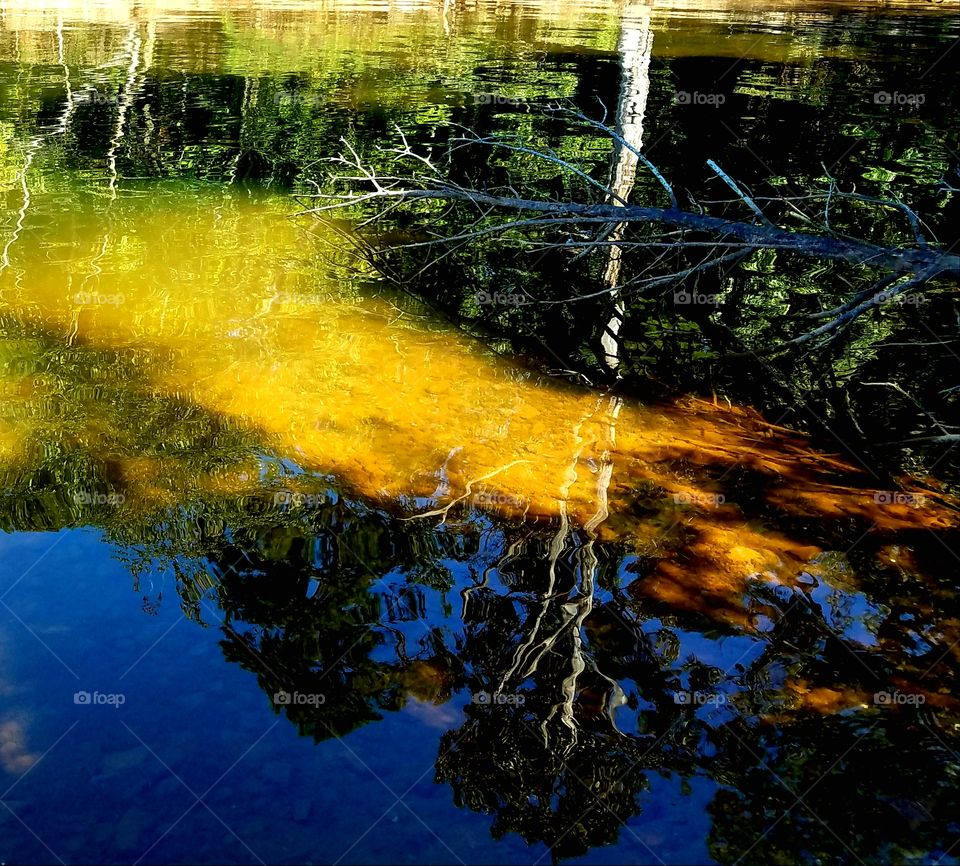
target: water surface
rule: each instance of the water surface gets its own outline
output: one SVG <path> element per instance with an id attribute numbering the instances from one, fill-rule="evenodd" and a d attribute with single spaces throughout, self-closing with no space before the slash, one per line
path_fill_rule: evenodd
<path id="1" fill-rule="evenodd" d="M 815 176 L 827 155 L 847 181 L 890 172 L 914 188 L 948 167 L 956 135 L 955 87 L 913 114 L 883 112 L 871 94 L 927 69 L 929 93 L 954 72 L 946 57 L 960 26 L 946 3 L 675 3 L 345 4 L 5 4 L 0 21 L 0 177 L 4 199 L 0 267 L 0 643 L 1 858 L 15 862 L 638 862 L 956 862 L 959 836 L 957 506 L 936 478 L 879 478 L 842 442 L 830 451 L 750 407 L 691 396 L 652 403 L 568 380 L 542 363 L 463 333 L 357 261 L 338 231 L 298 212 L 295 194 L 317 160 L 336 154 L 343 134 L 371 145 L 389 140 L 395 122 L 427 144 L 446 120 L 557 135 L 527 104 L 559 95 L 615 103 L 634 33 L 646 47 L 645 134 L 660 163 L 696 183 L 706 154 L 734 172 Z M 566 129 L 559 143 L 587 160 L 610 161 L 603 142 Z M 725 95 L 711 124 L 677 92 Z"/>

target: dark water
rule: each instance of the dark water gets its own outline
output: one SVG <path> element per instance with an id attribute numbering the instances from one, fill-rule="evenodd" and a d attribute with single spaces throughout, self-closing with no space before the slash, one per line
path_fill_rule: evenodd
<path id="1" fill-rule="evenodd" d="M 884 477 L 847 437 L 824 448 L 723 400 L 676 399 L 652 405 L 543 374 L 550 367 L 464 335 L 354 261 L 327 227 L 290 215 L 318 164 L 347 136 L 367 147 L 393 141 L 397 123 L 422 147 L 446 139 L 449 120 L 483 131 L 519 131 L 600 172 L 610 170 L 610 143 L 533 110 L 545 99 L 616 106 L 626 83 L 639 101 L 644 152 L 700 199 L 718 192 L 704 161 L 711 157 L 757 192 L 802 189 L 827 169 L 848 187 L 925 203 L 938 237 L 956 239 L 955 204 L 936 185 L 959 165 L 956 4 L 717 3 L 397 5 L 299 4 L 4 7 L 0 13 L 0 243 L 0 859 L 5 862 L 636 863 L 956 863 L 960 854 L 960 618 L 956 503 L 932 474 L 920 480 Z M 937 351 L 916 365 L 915 382 L 939 390 L 952 352 Z M 634 197 L 656 194 L 655 181 L 639 174 Z M 550 170 L 528 179 L 562 193 Z M 469 164 L 462 170 L 496 176 L 496 166 Z"/>

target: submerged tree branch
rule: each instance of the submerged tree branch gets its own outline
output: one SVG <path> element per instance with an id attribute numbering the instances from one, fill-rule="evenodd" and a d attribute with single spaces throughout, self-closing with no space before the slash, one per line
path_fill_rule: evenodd
<path id="1" fill-rule="evenodd" d="M 379 151 L 390 171 L 382 172 L 365 163 L 346 141 L 347 154 L 333 160 L 348 168 L 349 173 L 329 175 L 332 190 L 305 197 L 311 204 L 301 212 L 319 216 L 336 211 L 377 208 L 362 224 L 371 225 L 404 205 L 414 207 L 432 203 L 467 204 L 479 212 L 469 227 L 416 240 L 390 243 L 388 249 L 413 251 L 452 247 L 491 237 L 523 238 L 525 232 L 547 229 L 579 232 L 580 239 L 537 242 L 544 251 L 578 249 L 575 260 L 612 243 L 631 250 L 674 250 L 681 252 L 713 247 L 701 263 L 642 280 L 639 275 L 612 286 L 557 301 L 541 299 L 542 304 L 569 303 L 629 290 L 638 291 L 682 282 L 709 268 L 735 263 L 760 250 L 785 251 L 811 259 L 864 267 L 881 272 L 869 285 L 842 304 L 812 316 L 828 321 L 800 336 L 763 351 L 769 353 L 812 342 L 832 339 L 856 319 L 894 298 L 939 278 L 960 278 L 960 257 L 932 245 L 921 232 L 921 219 L 906 204 L 838 190 L 832 177 L 827 192 L 811 192 L 808 199 L 826 198 L 820 231 L 802 231 L 773 222 L 746 191 L 711 159 L 706 163 L 754 215 L 757 221 L 744 221 L 706 212 L 699 206 L 694 211 L 680 208 L 672 185 L 646 156 L 631 148 L 669 196 L 669 207 L 630 203 L 555 153 L 497 138 L 468 134 L 455 139 L 455 150 L 473 146 L 494 147 L 548 163 L 604 195 L 603 201 L 562 201 L 520 196 L 511 186 L 508 195 L 499 190 L 468 188 L 442 176 L 429 158 L 412 152 L 405 138 L 402 147 Z M 913 243 L 901 246 L 885 246 L 837 233 L 830 224 L 830 206 L 838 198 L 895 210 L 907 216 Z M 676 233 L 666 237 L 610 239 L 610 225 L 666 228 Z M 605 132 L 621 146 L 627 146 L 618 132 L 577 112 L 569 112 L 579 123 Z M 400 163 L 411 158 L 430 168 L 429 173 L 396 171 Z M 594 237 L 581 231 L 592 224 L 601 227 Z"/>

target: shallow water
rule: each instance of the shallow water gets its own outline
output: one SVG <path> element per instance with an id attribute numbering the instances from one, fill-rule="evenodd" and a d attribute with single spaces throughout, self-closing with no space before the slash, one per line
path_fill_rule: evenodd
<path id="1" fill-rule="evenodd" d="M 827 152 L 853 151 L 843 170 L 861 177 L 901 159 L 908 184 L 947 160 L 956 114 L 943 98 L 906 124 L 845 84 L 867 62 L 881 88 L 915 62 L 934 71 L 960 26 L 944 4 L 675 3 L 645 5 L 518 3 L 442 8 L 432 4 L 6 4 L 0 32 L 0 119 L 4 213 L 0 267 L 0 569 L 1 859 L 17 862 L 764 862 L 956 862 L 958 738 L 957 504 L 934 479 L 878 479 L 840 442 L 834 455 L 751 409 L 693 397 L 655 404 L 574 385 L 460 333 L 354 260 L 340 234 L 301 214 L 290 190 L 305 165 L 336 152 L 340 134 L 376 143 L 396 120 L 426 142 L 440 120 L 478 111 L 493 126 L 537 122 L 520 101 L 557 93 L 606 95 L 619 82 L 618 42 L 629 25 L 652 33 L 651 82 L 726 94 L 711 151 L 727 166 L 809 159 L 784 153 L 783 103 L 801 101 Z M 679 103 L 660 155 L 678 163 L 700 148 L 698 118 Z M 878 122 L 873 139 L 850 134 L 859 113 Z M 890 53 L 910 35 L 917 58 Z"/>

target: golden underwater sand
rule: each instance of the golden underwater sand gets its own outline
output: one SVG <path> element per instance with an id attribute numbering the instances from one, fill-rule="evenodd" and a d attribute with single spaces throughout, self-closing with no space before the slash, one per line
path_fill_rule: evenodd
<path id="1" fill-rule="evenodd" d="M 814 451 L 802 436 L 766 422 L 753 410 L 692 399 L 651 407 L 545 379 L 502 360 L 453 330 L 402 312 L 387 299 L 365 297 L 317 264 L 319 226 L 288 217 L 289 201 L 216 191 L 174 196 L 161 189 L 122 194 L 109 203 L 79 194 L 34 195 L 39 217 L 20 235 L 0 276 L 0 312 L 66 346 L 124 353 L 134 359 L 135 387 L 158 400 L 173 400 L 253 431 L 263 446 L 311 470 L 335 475 L 351 493 L 415 520 L 457 519 L 465 506 L 496 511 L 502 516 L 578 527 L 599 540 L 621 542 L 661 557 L 653 575 L 628 590 L 750 631 L 754 623 L 742 600 L 748 579 L 759 574 L 790 584 L 803 571 L 818 573 L 820 549 L 744 514 L 752 509 L 730 485 L 734 472 L 748 471 L 776 513 L 829 521 L 857 519 L 872 531 L 956 528 L 953 505 L 936 494 L 896 503 L 865 484 L 861 473 L 844 460 Z M 87 404 L 84 424 L 70 433 L 79 449 L 110 455 L 120 470 L 128 506 L 145 510 L 175 503 L 184 493 L 176 457 L 119 446 L 144 419 L 116 417 Z M 14 411 L 17 403 L 50 406 L 63 401 L 55 376 L 36 372 L 14 376 L 10 364 L 0 385 L 7 409 L 0 418 L 0 462 L 28 466 L 41 442 L 69 412 Z M 251 466 L 240 460 L 235 467 L 193 479 L 196 489 L 234 495 L 262 492 Z M 95 392 L 85 390 L 70 399 L 95 402 Z M 830 695 L 808 695 L 809 702 L 830 705 Z"/>

